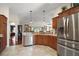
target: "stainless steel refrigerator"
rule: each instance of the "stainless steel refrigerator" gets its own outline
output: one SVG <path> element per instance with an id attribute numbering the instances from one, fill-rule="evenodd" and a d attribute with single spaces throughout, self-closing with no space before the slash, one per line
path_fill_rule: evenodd
<path id="1" fill-rule="evenodd" d="M 58 21 L 57 32 L 57 51 L 59 56 L 79 56 L 79 13 L 77 13 L 67 16 L 63 17 Z"/>

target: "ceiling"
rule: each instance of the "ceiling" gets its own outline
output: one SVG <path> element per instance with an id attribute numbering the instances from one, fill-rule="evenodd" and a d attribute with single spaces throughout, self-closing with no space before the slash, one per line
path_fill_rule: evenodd
<path id="1" fill-rule="evenodd" d="M 44 19 L 45 19 L 46 24 L 47 23 L 50 23 L 51 21 L 51 19 L 55 13 L 55 11 L 58 7 L 62 6 L 67 5 L 67 3 L 63 4 L 65 3 L 3 3 L 1 4 L 0 2 L 0 6 L 7 7 L 9 7 L 10 14 L 11 13 L 17 14 L 20 18 L 20 21 L 23 23 L 27 23 L 31 21 L 30 18 L 31 20 L 30 13 L 29 11 L 32 10 L 32 21 L 36 26 L 36 22 L 39 26 L 39 23 L 41 25 Z M 45 13 L 43 13 L 43 10 L 45 10 Z M 43 17 L 45 16 L 45 18 Z M 45 15 L 44 15 L 44 14 L 45 14 Z"/>

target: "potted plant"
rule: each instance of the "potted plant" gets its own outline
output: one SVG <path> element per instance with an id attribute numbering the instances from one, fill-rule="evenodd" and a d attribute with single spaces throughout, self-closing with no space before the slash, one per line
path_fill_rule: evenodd
<path id="1" fill-rule="evenodd" d="M 60 9 L 62 9 L 62 11 L 66 10 L 67 8 L 68 7 L 64 6 Z"/>

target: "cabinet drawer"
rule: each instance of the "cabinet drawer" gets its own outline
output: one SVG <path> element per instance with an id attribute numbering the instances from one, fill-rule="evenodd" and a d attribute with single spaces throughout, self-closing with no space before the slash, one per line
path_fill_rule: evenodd
<path id="1" fill-rule="evenodd" d="M 72 49 L 70 49 L 66 48 L 66 56 L 73 56 L 74 54 L 74 50 Z"/>
<path id="2" fill-rule="evenodd" d="M 71 42 L 67 41 L 66 44 L 67 42 L 66 46 L 72 48 L 74 48 L 74 42 L 70 41 Z"/>
<path id="3" fill-rule="evenodd" d="M 65 45 L 66 41 L 63 39 L 59 39 L 56 41 L 60 44 Z"/>
<path id="4" fill-rule="evenodd" d="M 75 56 L 79 56 L 79 51 L 76 51 L 75 49 Z"/>
<path id="5" fill-rule="evenodd" d="M 65 53 L 65 47 L 59 44 L 57 44 L 57 51 L 59 56 L 65 56 L 66 51 Z"/>

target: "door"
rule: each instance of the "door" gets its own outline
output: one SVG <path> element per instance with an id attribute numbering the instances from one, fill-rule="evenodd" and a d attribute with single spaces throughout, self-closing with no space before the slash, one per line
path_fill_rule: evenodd
<path id="1" fill-rule="evenodd" d="M 18 44 L 22 44 L 22 25 L 18 25 Z"/>
<path id="2" fill-rule="evenodd" d="M 67 21 L 66 25 L 67 25 L 66 38 L 68 40 L 72 40 L 70 41 L 74 40 L 73 37 L 73 24 L 72 15 L 68 15 L 70 16 L 67 16 Z"/>
<path id="3" fill-rule="evenodd" d="M 75 15 L 74 13 L 74 20 L 75 32 L 75 40 L 78 41 L 79 41 L 79 22 L 78 24 L 79 20 L 79 17 L 77 16 L 79 16 L 77 12 Z"/>
<path id="4" fill-rule="evenodd" d="M 74 35 L 72 34 L 74 34 L 74 30 L 73 25 L 74 27 L 73 18 L 72 20 L 73 16 L 72 15 L 68 15 L 70 16 L 67 16 L 66 21 L 67 19 L 66 26 L 67 29 L 66 34 L 66 38 L 67 42 L 66 40 L 66 46 L 70 48 L 74 48 L 74 41 L 73 43 L 74 39 Z M 68 51 L 68 50 L 67 49 L 67 51 Z"/>
<path id="5" fill-rule="evenodd" d="M 66 40 L 65 42 L 66 37 L 67 27 L 66 22 L 67 24 L 67 19 L 66 18 L 68 17 L 62 17 L 62 18 L 58 20 L 57 29 L 57 49 L 58 55 L 63 56 L 65 56 L 65 46 Z"/>
<path id="6" fill-rule="evenodd" d="M 78 56 L 79 56 L 79 13 L 75 13 L 74 15 L 74 19 L 75 29 L 75 55 Z"/>
<path id="7" fill-rule="evenodd" d="M 4 15 L 0 15 L 0 34 L 2 34 L 3 38 L 2 36 L 1 43 L 1 48 L 2 50 L 6 47 L 7 43 L 7 19 Z"/>

